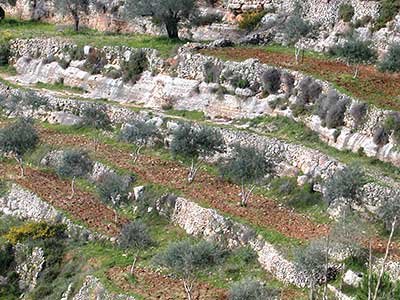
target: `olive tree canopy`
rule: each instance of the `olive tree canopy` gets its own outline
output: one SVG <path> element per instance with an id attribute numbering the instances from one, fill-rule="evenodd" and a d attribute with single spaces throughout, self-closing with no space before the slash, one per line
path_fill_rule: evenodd
<path id="1" fill-rule="evenodd" d="M 182 21 L 189 18 L 196 10 L 196 0 L 127 0 L 125 6 L 125 12 L 127 17 L 146 16 L 151 16 L 155 22 L 158 22 L 164 24 L 168 33 L 169 38 L 178 38 L 178 24 Z"/>

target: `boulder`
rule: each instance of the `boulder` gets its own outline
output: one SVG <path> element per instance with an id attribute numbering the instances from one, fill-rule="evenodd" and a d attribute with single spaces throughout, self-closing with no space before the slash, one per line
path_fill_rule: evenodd
<path id="1" fill-rule="evenodd" d="M 73 114 L 64 112 L 53 112 L 47 117 L 46 121 L 47 121 L 51 124 L 59 124 L 67 126 L 79 125 L 82 121 L 82 118 Z"/>
<path id="2" fill-rule="evenodd" d="M 362 273 L 351 271 L 353 270 L 348 270 L 343 277 L 343 282 L 351 286 L 355 287 L 359 287 L 361 283 L 363 277 Z"/>
<path id="3" fill-rule="evenodd" d="M 145 190 L 145 187 L 143 186 L 138 186 L 134 188 L 134 196 L 135 200 L 138 200 L 143 194 Z"/>

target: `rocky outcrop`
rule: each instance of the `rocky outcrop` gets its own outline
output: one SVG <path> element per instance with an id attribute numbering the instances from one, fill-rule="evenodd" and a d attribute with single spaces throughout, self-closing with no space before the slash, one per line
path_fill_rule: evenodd
<path id="1" fill-rule="evenodd" d="M 195 53 L 190 47 L 182 47 L 177 57 L 179 62 L 177 70 L 178 77 L 161 74 L 154 75 L 151 71 L 144 72 L 136 84 L 124 83 L 121 78 L 115 79 L 100 75 L 92 75 L 76 67 L 80 62 L 72 63 L 67 69 L 63 69 L 57 62 L 47 63 L 42 59 L 33 59 L 24 49 L 32 49 L 36 43 L 41 46 L 40 40 L 32 40 L 24 41 L 16 40 L 12 47 L 13 59 L 17 61 L 15 65 L 19 75 L 13 79 L 25 83 L 41 82 L 50 83 L 62 82 L 68 86 L 81 88 L 86 91 L 90 98 L 107 99 L 125 103 L 132 103 L 151 108 L 173 108 L 179 110 L 193 110 L 202 111 L 210 118 L 238 119 L 272 115 L 283 115 L 302 123 L 319 134 L 321 140 L 340 150 L 349 150 L 356 153 L 360 151 L 371 157 L 400 166 L 400 152 L 397 143 L 392 136 L 385 145 L 379 145 L 374 142 L 374 136 L 377 128 L 383 124 L 387 116 L 392 112 L 369 105 L 361 122 L 351 114 L 353 107 L 360 105 L 360 101 L 349 97 L 341 93 L 337 92 L 337 103 L 346 102 L 343 126 L 331 129 L 325 127 L 320 117 L 314 114 L 296 115 L 291 107 L 299 100 L 296 93 L 288 93 L 288 88 L 300 94 L 302 81 L 309 80 L 309 85 L 319 85 L 324 96 L 334 89 L 332 85 L 324 81 L 312 79 L 301 73 L 279 68 L 282 82 L 281 88 L 277 93 L 265 97 L 263 93 L 262 75 L 273 68 L 254 59 L 243 62 L 227 62 Z M 110 64 L 118 64 L 125 52 L 130 52 L 128 48 L 115 49 L 107 48 L 105 52 Z M 150 69 L 162 70 L 163 61 L 159 59 L 155 52 L 149 52 Z M 249 82 L 246 88 L 237 88 L 230 82 L 232 76 L 244 79 Z M 209 68 L 217 70 L 214 81 L 221 84 L 207 83 Z M 293 87 L 285 87 L 284 77 L 293 81 Z M 287 101 L 284 107 L 271 105 L 279 101 Z M 54 49 L 61 49 L 59 45 Z"/>
<path id="2" fill-rule="evenodd" d="M 37 285 L 37 281 L 39 277 L 40 272 L 43 270 L 45 262 L 45 256 L 43 248 L 35 247 L 32 249 L 24 244 L 18 244 L 15 246 L 15 250 L 16 272 L 19 277 L 19 287 L 24 293 L 31 292 Z"/>
<path id="3" fill-rule="evenodd" d="M 308 286 L 309 278 L 302 272 L 270 243 L 259 236 L 249 227 L 222 216 L 212 209 L 204 208 L 183 198 L 176 198 L 167 196 L 160 199 L 157 205 L 157 209 L 161 214 L 168 215 L 174 224 L 184 229 L 188 234 L 203 238 L 207 240 L 219 242 L 224 244 L 231 249 L 234 249 L 243 246 L 249 246 L 257 253 L 258 259 L 262 267 L 282 282 L 294 285 L 300 287 Z"/>
<path id="4" fill-rule="evenodd" d="M 91 276 L 87 276 L 83 285 L 78 292 L 71 300 L 89 300 L 93 299 L 110 300 L 135 300 L 136 298 L 129 296 L 108 291 L 98 278 Z"/>
<path id="5" fill-rule="evenodd" d="M 256 147 L 265 151 L 266 159 L 272 159 L 277 165 L 276 171 L 279 176 L 301 176 L 303 181 L 304 177 L 308 180 L 327 179 L 331 177 L 336 170 L 346 166 L 337 160 L 321 152 L 301 145 L 285 142 L 281 140 L 258 134 L 239 130 L 231 129 L 221 128 L 221 133 L 227 145 L 227 154 L 228 156 L 234 144 L 239 143 L 243 145 Z M 169 135 L 176 126 L 178 121 L 170 119 L 161 113 L 150 113 L 145 111 L 135 112 L 127 108 L 115 105 L 100 104 L 109 116 L 112 123 L 117 124 L 126 123 L 136 119 L 142 120 L 156 124 L 162 132 L 166 141 L 170 140 Z M 377 181 L 384 182 L 384 185 L 376 183 L 368 183 L 364 188 L 362 206 L 354 208 L 370 211 L 375 214 L 386 201 L 398 193 L 398 183 L 392 181 L 388 178 L 381 176 L 376 176 Z M 48 108 L 45 110 L 39 110 L 34 113 L 34 116 L 39 119 L 46 120 L 51 115 L 53 111 L 60 111 L 73 114 L 79 114 L 86 108 L 94 104 L 89 101 L 84 101 L 50 96 L 38 93 L 40 96 L 48 99 Z M 22 96 L 21 91 L 0 85 L 0 95 L 8 95 L 10 94 Z M 337 209 L 333 207 L 330 211 L 334 217 L 344 203 L 340 203 Z M 25 107 L 21 112 L 31 115 L 30 108 Z M 50 159 L 45 163 L 54 164 L 55 162 Z M 316 185 L 315 188 L 320 191 L 320 186 Z M 369 175 L 373 177 L 374 173 Z"/>
<path id="6" fill-rule="evenodd" d="M 13 184 L 8 194 L 0 198 L 0 210 L 3 214 L 12 216 L 20 219 L 38 222 L 46 222 L 52 224 L 67 224 L 67 232 L 70 237 L 85 240 L 106 240 L 110 239 L 97 233 L 93 233 L 82 226 L 75 224 L 52 206 L 42 200 L 33 193 L 24 189 L 16 184 Z"/>

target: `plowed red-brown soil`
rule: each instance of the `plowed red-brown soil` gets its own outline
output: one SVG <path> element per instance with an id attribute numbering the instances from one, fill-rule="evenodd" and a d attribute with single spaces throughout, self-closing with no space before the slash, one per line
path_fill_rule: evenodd
<path id="1" fill-rule="evenodd" d="M 373 103 L 379 107 L 390 108 L 396 110 L 400 110 L 400 74 L 381 73 L 373 66 L 369 66 L 365 65 L 360 67 L 360 74 L 357 80 L 352 79 L 354 68 L 339 61 L 315 58 L 316 57 L 304 57 L 302 64 L 295 64 L 293 55 L 284 53 L 272 52 L 264 49 L 252 48 L 221 48 L 223 49 L 209 50 L 202 51 L 203 54 L 214 56 L 229 60 L 236 60 L 240 61 L 252 58 L 258 59 L 263 63 L 274 66 L 300 71 L 306 74 L 312 75 L 330 82 L 348 91 L 357 98 Z"/>
<path id="2" fill-rule="evenodd" d="M 123 268 L 113 267 L 107 273 L 107 277 L 119 288 L 126 292 L 129 292 L 140 295 L 149 300 L 185 300 L 186 298 L 183 286 L 183 281 L 156 272 L 148 269 L 138 268 L 135 271 L 135 281 L 133 285 L 127 278 L 128 273 L 129 275 L 129 267 Z M 196 283 L 194 288 L 193 297 L 194 300 L 223 300 L 227 299 L 226 292 L 225 290 L 212 287 L 205 283 Z"/>
<path id="3" fill-rule="evenodd" d="M 281 206 L 274 201 L 258 195 L 254 195 L 248 208 L 243 208 L 238 205 L 238 195 L 240 191 L 239 187 L 222 180 L 205 172 L 200 172 L 194 183 L 190 185 L 186 183 L 187 168 L 175 162 L 162 160 L 156 157 L 142 156 L 136 165 L 132 165 L 129 151 L 123 150 L 111 145 L 101 144 L 96 145 L 92 140 L 83 136 L 64 134 L 52 130 L 40 128 L 41 140 L 45 143 L 57 146 L 82 147 L 95 152 L 96 157 L 108 160 L 118 167 L 128 170 L 140 176 L 141 180 L 148 183 L 154 183 L 180 190 L 184 195 L 194 201 L 200 201 L 204 204 L 234 216 L 238 216 L 256 225 L 266 228 L 272 228 L 289 237 L 301 240 L 309 240 L 326 235 L 329 231 L 329 226 L 325 224 L 315 224 L 306 216 L 299 214 L 288 208 Z M 373 250 L 377 253 L 385 253 L 386 241 L 377 237 L 373 241 Z M 392 243 L 391 258 L 400 261 L 400 246 L 396 243 Z"/>
<path id="4" fill-rule="evenodd" d="M 133 285 L 127 278 L 127 274 L 129 274 L 129 267 L 124 268 L 114 267 L 107 271 L 107 278 L 114 283 L 119 288 L 126 292 L 142 295 L 146 299 L 153 300 L 186 300 L 183 287 L 183 281 L 148 269 L 141 268 L 137 268 L 135 272 L 135 281 Z M 196 283 L 195 285 L 193 299 L 196 300 L 227 300 L 227 291 L 223 289 L 212 287 L 205 283 Z M 302 298 L 305 296 L 299 292 L 286 287 L 280 296 L 282 300 L 290 300 Z"/>
<path id="5" fill-rule="evenodd" d="M 96 156 L 111 162 L 115 165 L 135 173 L 145 182 L 158 184 L 180 190 L 185 196 L 194 201 L 198 201 L 224 212 L 247 220 L 256 225 L 267 228 L 272 228 L 289 237 L 301 240 L 309 240 L 327 234 L 329 225 L 314 224 L 308 217 L 281 206 L 274 201 L 261 196 L 255 195 L 246 209 L 238 205 L 240 189 L 237 185 L 231 184 L 205 172 L 200 172 L 196 178 L 195 182 L 191 185 L 186 182 L 187 168 L 175 162 L 162 160 L 155 157 L 142 156 L 134 167 L 129 152 L 110 145 L 100 144 L 97 148 Z M 40 129 L 42 143 L 60 146 L 70 146 L 81 147 L 94 151 L 95 145 L 91 139 L 76 135 L 67 135 L 46 129 Z"/>
<path id="6" fill-rule="evenodd" d="M 74 219 L 80 220 L 88 227 L 109 235 L 115 235 L 119 230 L 119 224 L 114 224 L 114 213 L 112 209 L 101 203 L 99 199 L 94 195 L 76 188 L 74 197 L 70 200 L 71 194 L 71 185 L 70 181 L 61 180 L 58 176 L 52 173 L 45 172 L 29 168 L 25 168 L 25 177 L 19 177 L 19 168 L 8 164 L 0 164 L 0 177 L 6 176 L 11 178 L 21 186 L 33 192 L 41 198 L 57 208 L 67 212 Z M 120 219 L 119 222 L 124 222 L 124 219 Z"/>

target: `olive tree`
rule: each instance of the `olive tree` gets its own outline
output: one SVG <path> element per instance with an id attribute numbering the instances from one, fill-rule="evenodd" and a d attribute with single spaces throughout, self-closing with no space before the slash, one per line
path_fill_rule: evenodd
<path id="1" fill-rule="evenodd" d="M 86 107 L 85 107 L 81 113 L 82 121 L 80 126 L 91 128 L 98 130 L 111 130 L 111 121 L 108 115 L 104 106 L 91 105 Z M 100 142 L 100 137 L 101 132 L 97 131 L 94 136 L 93 140 L 95 147 L 96 152 Z"/>
<path id="2" fill-rule="evenodd" d="M 209 242 L 203 241 L 194 244 L 186 240 L 171 244 L 170 244 L 168 248 L 162 253 L 155 257 L 155 262 L 159 265 L 169 269 L 181 277 L 184 283 L 184 288 L 188 300 L 192 300 L 192 297 L 195 286 L 195 279 L 196 273 L 203 270 L 209 266 L 219 264 L 224 257 L 225 251 L 215 244 Z"/>
<path id="3" fill-rule="evenodd" d="M 128 250 L 135 250 L 136 252 L 132 265 L 131 264 L 130 274 L 134 275 L 135 266 L 137 262 L 140 252 L 154 244 L 154 242 L 145 223 L 137 220 L 130 223 L 123 225 L 121 232 L 118 239 L 118 246 L 123 249 Z"/>
<path id="4" fill-rule="evenodd" d="M 250 279 L 245 279 L 232 285 L 229 291 L 228 296 L 229 300 L 262 300 L 277 299 L 278 294 L 278 290 L 269 289 L 259 281 Z"/>
<path id="5" fill-rule="evenodd" d="M 188 20 L 196 11 L 196 0 L 126 0 L 125 8 L 125 12 L 128 17 L 145 16 L 151 16 L 155 22 L 165 25 L 169 38 L 175 39 L 179 38 L 178 29 L 178 25 L 181 21 Z"/>
<path id="6" fill-rule="evenodd" d="M 199 169 L 203 164 L 205 157 L 214 155 L 214 154 L 223 152 L 225 148 L 225 144 L 222 135 L 218 130 L 204 126 L 199 126 L 188 123 L 181 123 L 173 132 L 173 137 L 170 148 L 173 156 L 175 157 L 180 156 L 191 160 L 191 166 L 187 178 L 189 183 L 193 182 Z"/>
<path id="7" fill-rule="evenodd" d="M 372 46 L 370 41 L 362 41 L 358 39 L 353 37 L 351 38 L 342 45 L 337 46 L 333 49 L 333 53 L 340 57 L 344 58 L 348 64 L 352 64 L 355 65 L 353 78 L 357 78 L 359 73 L 359 68 L 360 64 L 372 63 L 376 60 L 377 56 L 377 52 Z"/>
<path id="8" fill-rule="evenodd" d="M 395 44 L 391 45 L 388 51 L 381 62 L 379 64 L 379 69 L 384 72 L 392 72 L 390 73 L 400 72 L 400 43 Z"/>
<path id="9" fill-rule="evenodd" d="M 72 199 L 75 193 L 75 180 L 79 177 L 83 177 L 87 175 L 92 171 L 93 167 L 93 163 L 89 156 L 87 152 L 83 150 L 71 149 L 73 150 L 68 150 L 64 152 L 60 164 L 56 170 L 57 174 L 62 177 L 72 177 L 71 188 L 72 193 L 70 198 Z"/>
<path id="10" fill-rule="evenodd" d="M 54 4 L 57 11 L 64 15 L 69 15 L 73 18 L 74 22 L 74 29 L 77 33 L 79 31 L 79 27 L 81 16 L 82 14 L 87 15 L 89 12 L 90 0 L 55 0 Z"/>
<path id="11" fill-rule="evenodd" d="M 303 39 L 309 35 L 312 30 L 312 24 L 302 18 L 302 9 L 301 5 L 297 2 L 294 9 L 293 14 L 287 21 L 284 25 L 284 34 L 286 39 L 289 44 L 295 47 L 295 60 L 298 65 L 300 54 L 303 49 L 301 44 Z"/>
<path id="12" fill-rule="evenodd" d="M 353 203 L 359 201 L 362 194 L 362 188 L 366 183 L 366 177 L 364 172 L 361 167 L 353 163 L 352 165 L 336 171 L 332 177 L 325 183 L 324 188 L 324 193 L 323 193 L 325 201 L 329 204 L 333 203 L 336 200 L 341 198 L 351 202 L 347 204 L 351 205 Z"/>
<path id="13" fill-rule="evenodd" d="M 137 146 L 135 150 L 132 154 L 134 164 L 136 162 L 140 154 L 141 149 L 147 146 L 151 141 L 158 140 L 161 136 L 159 131 L 156 125 L 148 122 L 137 120 L 134 121 L 130 122 L 123 127 L 120 134 L 120 139 L 127 142 L 131 143 L 135 143 Z"/>
<path id="14" fill-rule="evenodd" d="M 318 282 L 318 279 L 322 277 L 321 275 L 325 273 L 326 275 L 327 263 L 327 248 L 325 244 L 320 241 L 312 241 L 308 246 L 297 249 L 294 260 L 296 268 L 301 272 L 305 273 L 309 279 L 309 284 L 310 290 L 309 299 L 314 300 L 315 294 L 315 288 Z"/>
<path id="15" fill-rule="evenodd" d="M 274 165 L 271 161 L 266 159 L 264 152 L 252 147 L 241 146 L 240 144 L 235 144 L 232 155 L 228 159 L 219 161 L 219 168 L 220 172 L 223 177 L 236 183 L 241 185 L 241 206 L 245 207 L 247 206 L 253 191 L 258 184 L 268 175 L 273 175 Z M 249 185 L 249 189 L 245 187 Z"/>
<path id="16" fill-rule="evenodd" d="M 118 217 L 117 208 L 123 203 L 128 201 L 129 197 L 129 191 L 130 181 L 129 179 L 119 175 L 112 172 L 103 174 L 97 181 L 96 187 L 102 201 L 107 204 L 111 204 L 114 210 L 115 217 L 114 221 L 117 225 L 118 221 Z"/>
<path id="17" fill-rule="evenodd" d="M 23 155 L 30 150 L 34 149 L 37 145 L 39 141 L 39 136 L 30 119 L 21 118 L 16 121 L 10 125 L 4 128 L 0 129 L 0 151 L 4 154 L 11 154 L 16 160 L 20 167 L 21 173 L 21 177 L 25 176 L 24 175 L 23 160 Z"/>

